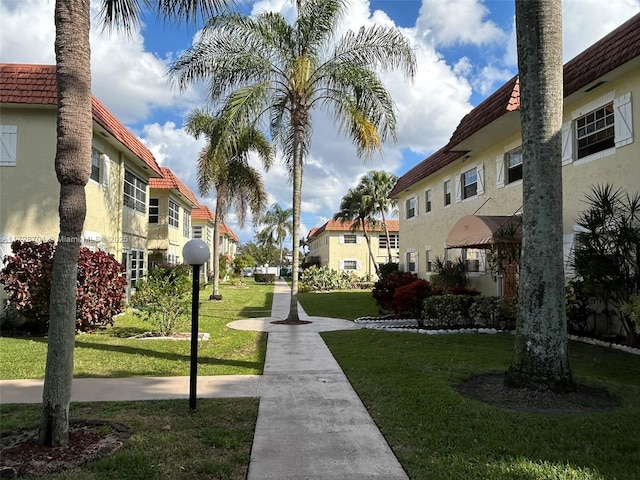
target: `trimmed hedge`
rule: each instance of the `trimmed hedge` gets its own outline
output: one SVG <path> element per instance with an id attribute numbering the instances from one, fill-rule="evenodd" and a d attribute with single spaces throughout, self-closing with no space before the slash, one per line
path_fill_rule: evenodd
<path id="1" fill-rule="evenodd" d="M 256 273 L 255 272 L 253 277 L 256 283 L 274 283 L 276 278 L 275 274 Z"/>

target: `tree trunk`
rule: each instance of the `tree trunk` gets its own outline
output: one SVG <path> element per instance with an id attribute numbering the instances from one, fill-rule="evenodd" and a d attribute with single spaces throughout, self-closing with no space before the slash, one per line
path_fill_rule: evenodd
<path id="1" fill-rule="evenodd" d="M 362 226 L 363 232 L 368 249 L 370 259 L 373 264 L 376 274 L 380 279 L 381 277 L 380 271 L 375 258 L 372 251 L 371 242 L 366 230 L 366 221 L 361 218 L 360 221 Z"/>
<path id="2" fill-rule="evenodd" d="M 293 222 L 292 243 L 293 247 L 292 270 L 292 282 L 290 308 L 288 316 L 286 320 L 290 322 L 300 322 L 297 305 L 298 303 L 298 281 L 299 259 L 295 245 L 299 241 L 301 206 L 302 182 L 303 154 L 304 124 L 300 121 L 295 127 L 294 137 L 293 166 L 292 170 L 293 204 Z"/>
<path id="3" fill-rule="evenodd" d="M 223 200 L 225 192 L 221 191 L 222 189 L 221 185 L 217 185 L 216 190 L 217 195 L 216 202 L 216 210 L 214 219 L 213 248 L 213 292 L 209 299 L 212 300 L 221 300 L 222 298 L 219 292 L 219 278 L 220 274 L 219 269 L 220 241 L 220 230 L 224 215 L 225 206 Z"/>
<path id="4" fill-rule="evenodd" d="M 569 364 L 564 288 L 562 232 L 562 199 L 561 132 L 563 102 L 562 85 L 562 17 L 560 0 L 516 0 L 516 23 L 520 92 L 520 110 L 523 145 L 523 236 L 515 346 L 511 365 L 505 376 L 505 383 L 513 387 L 564 392 L 575 389 Z"/>
<path id="5" fill-rule="evenodd" d="M 384 212 L 384 209 L 381 209 L 381 213 L 384 231 L 385 233 L 387 244 L 388 259 L 388 263 L 392 263 L 393 260 L 392 257 L 390 242 L 390 237 L 388 229 Z"/>
<path id="6" fill-rule="evenodd" d="M 85 186 L 89 179 L 91 167 L 92 121 L 90 57 L 89 33 L 90 23 L 90 0 L 57 0 L 55 6 L 57 85 L 58 101 L 57 124 L 57 146 L 55 162 L 55 170 L 60 186 L 59 212 L 60 228 L 58 243 L 54 254 L 51 286 L 48 343 L 43 395 L 43 404 L 38 443 L 47 446 L 63 446 L 69 443 L 69 410 L 73 373 L 73 360 L 76 320 L 76 299 L 77 265 L 86 210 Z"/>

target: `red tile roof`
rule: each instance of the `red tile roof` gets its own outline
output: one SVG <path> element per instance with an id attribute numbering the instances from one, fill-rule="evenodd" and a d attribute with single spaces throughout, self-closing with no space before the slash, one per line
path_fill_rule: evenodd
<path id="1" fill-rule="evenodd" d="M 390 193 L 391 198 L 455 160 L 467 152 L 454 152 L 456 146 L 500 117 L 508 112 L 518 110 L 520 105 L 520 92 L 518 76 L 514 76 L 469 113 L 463 117 L 450 139 L 448 144 L 403 175 Z M 607 73 L 639 56 L 640 52 L 640 13 L 639 13 L 565 64 L 563 69 L 564 97 L 568 96 L 589 85 Z"/>
<path id="2" fill-rule="evenodd" d="M 177 191 L 195 207 L 199 205 L 199 203 L 195 195 L 168 167 L 161 167 L 162 178 L 151 178 L 149 182 L 149 187 L 155 189 L 171 189 Z"/>
<path id="3" fill-rule="evenodd" d="M 43 105 L 57 106 L 56 66 L 49 65 L 12 64 L 0 63 L 0 103 Z M 93 120 L 102 127 L 117 140 L 145 163 L 156 174 L 160 175 L 160 168 L 152 154 L 145 145 L 131 133 L 96 97 L 92 95 Z"/>
<path id="4" fill-rule="evenodd" d="M 331 219 L 320 227 L 314 227 L 310 232 L 308 236 L 309 239 L 319 235 L 325 231 L 350 231 L 352 223 L 348 221 L 343 223 L 339 220 L 335 220 Z M 387 219 L 386 224 L 389 232 L 399 232 L 399 220 L 395 219 Z M 367 224 L 367 232 L 372 231 L 382 232 L 384 230 L 381 224 L 374 226 Z"/>
<path id="5" fill-rule="evenodd" d="M 191 213 L 192 220 L 208 220 L 213 222 L 215 219 L 215 215 L 208 207 L 203 205 L 199 205 L 199 206 L 193 209 Z M 239 243 L 239 239 L 235 233 L 223 222 L 221 225 L 221 234 L 225 234 L 237 243 Z"/>

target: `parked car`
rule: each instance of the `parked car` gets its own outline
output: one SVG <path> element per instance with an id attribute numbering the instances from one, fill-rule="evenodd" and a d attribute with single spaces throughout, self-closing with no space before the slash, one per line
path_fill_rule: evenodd
<path id="1" fill-rule="evenodd" d="M 253 269 L 249 268 L 244 268 L 243 271 L 243 277 L 252 277 L 253 275 Z"/>

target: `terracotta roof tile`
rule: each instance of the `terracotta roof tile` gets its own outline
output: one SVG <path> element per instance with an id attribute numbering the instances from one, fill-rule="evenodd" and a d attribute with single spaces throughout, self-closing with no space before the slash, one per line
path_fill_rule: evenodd
<path id="1" fill-rule="evenodd" d="M 192 219 L 199 220 L 207 220 L 214 221 L 215 217 L 214 213 L 207 206 L 203 205 L 199 205 L 199 206 L 195 208 L 191 211 L 191 215 Z"/>
<path id="2" fill-rule="evenodd" d="M 460 152 L 456 155 L 448 155 L 462 142 L 506 113 L 520 109 L 520 90 L 518 77 L 514 76 L 469 113 L 463 117 L 450 139 L 448 144 L 400 177 L 390 196 L 394 196 L 454 161 L 466 152 Z M 563 69 L 564 97 L 568 96 L 589 85 L 607 73 L 639 56 L 640 52 L 640 14 L 637 14 L 626 22 L 565 64 Z"/>
<path id="3" fill-rule="evenodd" d="M 342 222 L 339 220 L 335 220 L 331 219 L 320 227 L 314 227 L 310 232 L 308 236 L 309 239 L 319 235 L 325 231 L 350 231 L 351 229 L 352 222 Z M 387 219 L 386 222 L 389 232 L 399 232 L 399 220 L 395 219 Z M 378 232 L 384 231 L 382 225 L 379 224 L 373 227 L 371 225 L 367 225 L 367 232 L 371 231 Z"/>
<path id="4" fill-rule="evenodd" d="M 11 64 L 0 63 L 0 103 L 7 103 L 57 106 L 56 67 L 51 65 Z M 145 145 L 131 133 L 96 97 L 92 95 L 92 108 L 94 121 L 101 126 L 117 140 L 143 161 L 154 172 L 160 176 L 160 168 L 152 154 Z"/>
<path id="5" fill-rule="evenodd" d="M 184 197 L 191 202 L 194 207 L 200 205 L 195 195 L 168 167 L 161 167 L 162 178 L 151 178 L 149 182 L 149 187 L 156 189 L 172 189 L 177 191 Z"/>

